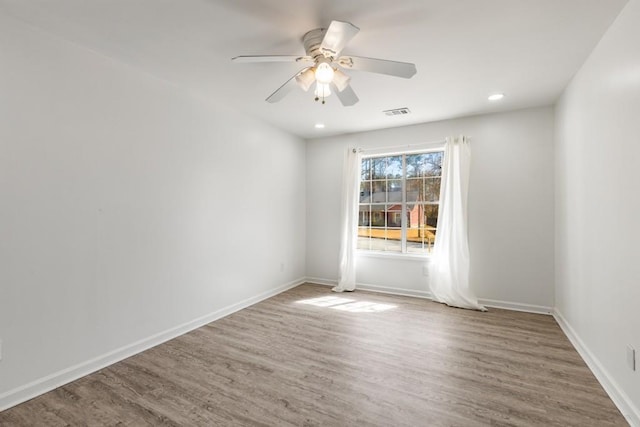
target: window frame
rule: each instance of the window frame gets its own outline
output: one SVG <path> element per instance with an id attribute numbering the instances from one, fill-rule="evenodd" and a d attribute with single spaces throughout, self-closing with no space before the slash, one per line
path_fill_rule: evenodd
<path id="1" fill-rule="evenodd" d="M 392 204 L 401 204 L 401 210 L 400 214 L 401 224 L 401 230 L 400 251 L 395 251 L 357 248 L 356 252 L 358 256 L 381 258 L 414 259 L 423 260 L 433 255 L 431 251 L 421 253 L 407 251 L 407 236 L 408 226 L 407 215 L 411 211 L 408 209 L 407 196 L 407 183 L 408 179 L 414 179 L 407 177 L 407 164 L 406 157 L 415 154 L 442 153 L 442 161 L 444 161 L 444 143 L 428 147 L 404 150 L 396 150 L 363 152 L 360 162 L 359 187 L 361 187 L 362 181 L 362 162 L 366 159 L 402 156 L 402 178 L 385 178 L 385 182 L 392 180 L 401 180 L 401 190 L 402 196 L 400 202 L 390 202 L 388 199 L 383 202 L 373 202 L 373 175 L 367 181 L 372 183 L 370 188 L 371 198 L 369 206 L 377 204 L 385 206 L 385 212 Z M 439 198 L 435 201 L 424 202 L 424 205 L 435 205 L 439 207 Z M 368 211 L 369 224 L 368 228 L 372 229 L 372 210 Z M 359 216 L 360 218 L 360 196 L 357 201 Z M 356 233 L 358 233 L 361 227 L 358 219 Z M 435 244 L 435 238 L 431 247 L 432 249 Z M 385 219 L 385 225 L 384 229 L 388 229 Z M 442 173 L 438 176 L 442 181 Z"/>

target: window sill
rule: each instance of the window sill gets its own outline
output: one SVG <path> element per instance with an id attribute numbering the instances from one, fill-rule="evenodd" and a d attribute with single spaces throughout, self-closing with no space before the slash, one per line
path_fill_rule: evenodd
<path id="1" fill-rule="evenodd" d="M 387 252 L 375 251 L 370 251 L 358 250 L 356 253 L 358 257 L 374 258 L 391 259 L 403 260 L 412 261 L 420 261 L 424 262 L 429 260 L 433 256 L 430 254 L 408 254 Z"/>

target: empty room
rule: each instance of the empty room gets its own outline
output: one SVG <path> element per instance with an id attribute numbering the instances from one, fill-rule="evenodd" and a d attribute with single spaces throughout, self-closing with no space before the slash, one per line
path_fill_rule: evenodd
<path id="1" fill-rule="evenodd" d="M 167 0 L 0 0 L 0 426 L 166 425 L 187 426 L 640 426 L 640 177 L 640 0 L 355 0 L 351 1 Z"/>

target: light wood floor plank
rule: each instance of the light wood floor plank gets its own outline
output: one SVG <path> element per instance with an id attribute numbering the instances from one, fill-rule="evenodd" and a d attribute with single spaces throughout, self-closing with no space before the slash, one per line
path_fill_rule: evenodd
<path id="1" fill-rule="evenodd" d="M 327 287 L 306 284 L 262 302 L 1 413 L 0 426 L 60 425 L 191 426 L 552 426 L 623 426 L 627 423 L 551 317 L 496 309 L 484 313 L 450 308 L 427 300 L 362 292 L 332 294 Z M 323 297 L 343 298 L 358 303 L 388 304 L 394 308 L 376 312 L 353 312 L 343 309 L 349 305 L 343 302 L 329 308 L 300 302 Z"/>

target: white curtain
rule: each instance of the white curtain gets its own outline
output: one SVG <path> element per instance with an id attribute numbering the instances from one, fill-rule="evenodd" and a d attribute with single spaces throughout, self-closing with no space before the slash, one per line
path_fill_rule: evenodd
<path id="1" fill-rule="evenodd" d="M 486 311 L 486 308 L 479 304 L 469 285 L 469 269 L 470 265 L 467 226 L 467 201 L 469 184 L 470 162 L 471 155 L 469 141 L 463 136 L 456 138 L 449 137 L 446 141 L 443 162 L 436 241 L 434 247 L 434 252 L 431 259 L 429 280 L 431 290 L 434 300 L 456 307 Z"/>
<path id="2" fill-rule="evenodd" d="M 360 150 L 355 148 L 348 148 L 346 153 L 343 167 L 341 209 L 341 228 L 339 262 L 339 278 L 338 285 L 331 289 L 335 292 L 354 291 L 356 284 L 356 265 L 357 231 L 359 208 L 360 179 L 361 157 Z"/>

